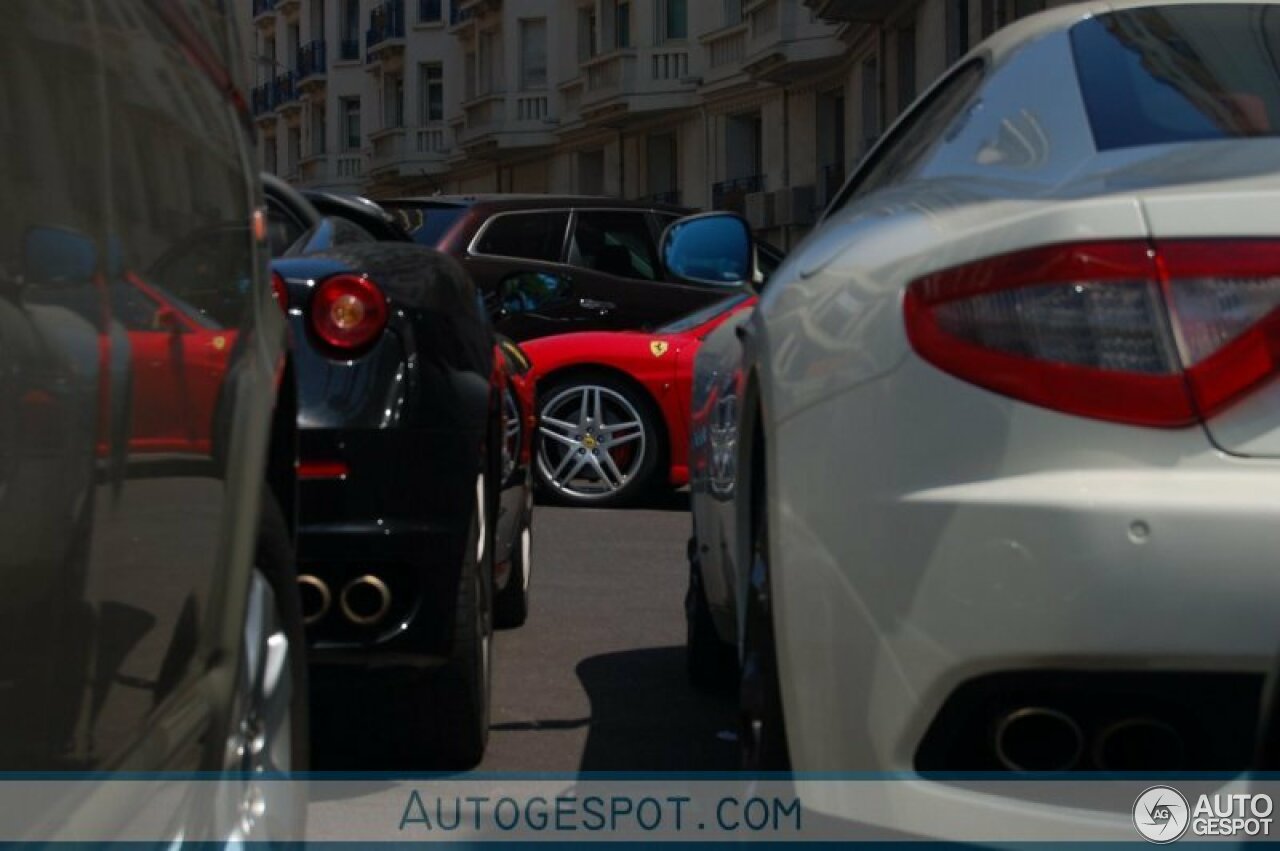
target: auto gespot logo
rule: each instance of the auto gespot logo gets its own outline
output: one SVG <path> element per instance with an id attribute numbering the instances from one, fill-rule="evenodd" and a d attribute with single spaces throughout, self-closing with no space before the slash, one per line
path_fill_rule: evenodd
<path id="1" fill-rule="evenodd" d="M 1164 844 L 1175 842 L 1189 832 L 1197 837 L 1269 836 L 1272 822 L 1273 802 L 1266 794 L 1224 793 L 1200 795 L 1193 808 L 1180 792 L 1170 786 L 1154 786 L 1144 791 L 1134 802 L 1133 822 L 1140 835 L 1151 843 Z"/>

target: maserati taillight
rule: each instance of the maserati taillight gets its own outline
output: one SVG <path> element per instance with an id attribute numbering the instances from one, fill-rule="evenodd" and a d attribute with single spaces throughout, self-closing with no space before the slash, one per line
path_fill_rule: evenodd
<path id="1" fill-rule="evenodd" d="M 386 327 L 388 316 L 386 300 L 380 288 L 368 278 L 349 275 L 338 275 L 321 282 L 312 296 L 310 310 L 310 324 L 315 333 L 324 343 L 341 353 L 354 354 L 366 348 L 376 341 Z"/>
<path id="2" fill-rule="evenodd" d="M 952 375 L 1007 396 L 1066 413 L 1129 424 L 1170 428 L 1190 425 L 1215 414 L 1273 375 L 1280 361 L 1280 242 L 1215 240 L 1163 242 L 1105 242 L 1044 247 L 983 260 L 930 275 L 911 284 L 905 298 L 906 329 L 912 345 L 923 358 Z"/>

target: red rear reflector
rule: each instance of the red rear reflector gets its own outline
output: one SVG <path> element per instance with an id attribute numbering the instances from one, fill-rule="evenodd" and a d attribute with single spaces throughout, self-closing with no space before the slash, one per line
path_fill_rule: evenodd
<path id="1" fill-rule="evenodd" d="M 1259 241 L 1184 241 L 1167 243 L 1112 242 L 1044 247 L 976 262 L 930 275 L 909 285 L 904 305 L 907 334 L 914 348 L 926 360 L 950 374 L 1003 395 L 1070 414 L 1141 426 L 1184 427 L 1214 414 L 1277 373 L 1280 354 L 1280 245 Z"/>
<path id="2" fill-rule="evenodd" d="M 298 463 L 297 475 L 300 480 L 335 479 L 345 479 L 350 473 L 349 467 L 345 462 L 335 461 L 302 461 Z"/>
<path id="3" fill-rule="evenodd" d="M 381 289 L 368 278 L 349 275 L 339 275 L 321 282 L 311 299 L 310 323 L 317 336 L 329 346 L 346 354 L 354 354 L 375 342 L 385 328 L 388 317 L 387 303 Z"/>

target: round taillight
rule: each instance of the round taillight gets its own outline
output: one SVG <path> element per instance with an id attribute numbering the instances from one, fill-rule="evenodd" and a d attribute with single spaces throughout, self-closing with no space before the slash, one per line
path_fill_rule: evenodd
<path id="1" fill-rule="evenodd" d="M 285 281 L 281 275 L 277 272 L 272 272 L 272 288 L 273 298 L 279 306 L 281 310 L 287 313 L 289 306 L 289 300 L 288 289 Z"/>
<path id="2" fill-rule="evenodd" d="M 388 310 L 385 298 L 378 286 L 368 279 L 349 275 L 339 275 L 321 282 L 311 299 L 310 323 L 317 336 L 331 347 L 346 352 L 356 351 L 373 343 L 381 334 L 387 324 Z"/>

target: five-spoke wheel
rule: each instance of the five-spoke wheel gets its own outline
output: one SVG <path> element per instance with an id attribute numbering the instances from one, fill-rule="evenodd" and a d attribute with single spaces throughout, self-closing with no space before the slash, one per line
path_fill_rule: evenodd
<path id="1" fill-rule="evenodd" d="M 540 415 L 540 437 L 536 468 L 539 483 L 561 501 L 581 505 L 604 506 L 628 502 L 649 487 L 656 469 L 660 447 L 652 405 L 641 393 L 618 379 L 602 375 L 553 382 L 543 393 Z"/>

